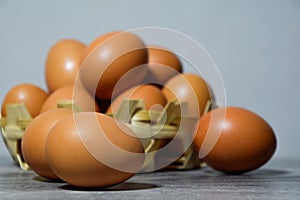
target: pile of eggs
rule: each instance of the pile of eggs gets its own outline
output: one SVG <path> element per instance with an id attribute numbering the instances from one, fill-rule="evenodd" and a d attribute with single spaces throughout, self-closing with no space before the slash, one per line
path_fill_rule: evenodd
<path id="1" fill-rule="evenodd" d="M 133 131 L 117 122 L 114 118 L 109 115 L 115 113 L 124 99 L 142 99 L 147 110 L 162 110 L 167 103 L 175 100 L 187 103 L 186 115 L 199 119 L 195 125 L 194 133 L 189 133 L 195 136 L 194 143 L 195 149 L 200 153 L 207 152 L 200 158 L 214 169 L 227 173 L 244 173 L 258 168 L 268 161 L 274 153 L 276 148 L 276 140 L 273 130 L 267 122 L 256 114 L 246 109 L 237 107 L 223 107 L 215 109 L 207 113 L 203 112 L 207 102 L 211 100 L 212 93 L 204 78 L 194 74 L 184 73 L 182 65 L 179 58 L 169 50 L 163 47 L 146 45 L 140 37 L 131 32 L 108 32 L 97 38 L 88 45 L 73 39 L 60 40 L 49 49 L 45 64 L 45 78 L 48 92 L 37 86 L 30 84 L 21 84 L 14 87 L 7 93 L 2 104 L 2 116 L 6 117 L 6 105 L 14 103 L 24 103 L 33 118 L 25 130 L 22 140 L 22 153 L 30 168 L 40 176 L 50 179 L 60 179 L 74 186 L 87 187 L 108 187 L 122 182 L 139 172 L 144 162 L 144 156 L 133 157 L 121 156 L 113 150 L 113 146 L 134 154 L 144 155 L 144 147 Z M 57 102 L 63 100 L 70 100 L 77 105 L 81 112 L 66 108 L 57 108 Z M 214 145 L 208 145 L 212 139 L 208 135 L 219 135 Z M 94 155 L 93 151 L 100 152 L 105 161 Z M 211 117 L 221 115 L 226 112 L 225 117 Z M 113 166 L 123 166 L 123 170 Z"/>

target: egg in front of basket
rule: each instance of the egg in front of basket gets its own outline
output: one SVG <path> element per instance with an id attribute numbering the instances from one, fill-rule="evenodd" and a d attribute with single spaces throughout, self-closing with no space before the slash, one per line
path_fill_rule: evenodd
<path id="1" fill-rule="evenodd" d="M 112 118 L 103 114 L 94 112 L 79 112 L 65 118 L 60 121 L 51 129 L 46 142 L 46 157 L 50 167 L 58 177 L 71 185 L 82 187 L 106 187 L 118 184 L 128 179 L 140 170 L 144 162 L 145 155 L 143 146 L 140 141 L 128 127 Z"/>
<path id="2" fill-rule="evenodd" d="M 54 172 L 50 168 L 47 161 L 45 154 L 45 145 L 48 134 L 51 129 L 58 121 L 67 116 L 72 114 L 72 110 L 63 108 L 61 109 L 53 109 L 43 113 L 34 118 L 29 124 L 26 129 L 23 136 L 21 145 L 23 156 L 25 160 L 32 170 L 41 176 L 50 179 L 56 179 L 58 178 Z"/>

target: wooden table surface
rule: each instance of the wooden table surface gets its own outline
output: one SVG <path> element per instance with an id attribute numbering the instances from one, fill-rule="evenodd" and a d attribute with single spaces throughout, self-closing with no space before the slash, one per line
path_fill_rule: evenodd
<path id="1" fill-rule="evenodd" d="M 47 182 L 32 172 L 27 172 L 23 171 L 13 164 L 9 157 L 0 157 L 0 199 L 73 199 L 105 199 L 109 200 L 120 199 L 141 199 L 145 200 L 149 199 L 153 199 L 157 200 L 162 199 L 224 199 L 293 199 L 300 199 L 300 160 L 293 160 L 273 159 L 268 164 L 256 171 L 242 175 L 225 175 L 208 168 L 198 170 L 180 171 L 167 171 L 143 174 L 139 174 L 119 185 L 105 189 L 81 189 L 73 187 L 65 183 L 61 183 Z"/>

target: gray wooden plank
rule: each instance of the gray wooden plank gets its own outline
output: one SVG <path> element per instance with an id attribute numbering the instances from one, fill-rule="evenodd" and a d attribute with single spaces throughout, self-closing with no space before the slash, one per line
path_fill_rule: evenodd
<path id="1" fill-rule="evenodd" d="M 33 172 L 26 172 L 13 165 L 11 159 L 7 157 L 0 157 L 0 199 L 106 199 L 110 200 L 119 199 L 212 199 L 293 199 L 300 199 L 300 160 L 273 160 L 267 165 L 256 171 L 242 175 L 227 175 L 220 173 L 208 168 L 198 170 L 176 171 L 167 171 L 143 174 L 138 174 L 122 184 L 109 188 L 104 189 L 96 188 L 90 189 L 76 188 L 62 182 L 48 182 L 39 177 Z"/>

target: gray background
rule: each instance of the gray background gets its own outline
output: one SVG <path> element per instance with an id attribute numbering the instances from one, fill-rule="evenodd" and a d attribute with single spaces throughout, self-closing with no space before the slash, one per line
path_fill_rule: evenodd
<path id="1" fill-rule="evenodd" d="M 275 157 L 280 158 L 299 158 L 300 146 L 299 118 L 300 104 L 300 92 L 298 88 L 300 81 L 300 0 L 284 0 L 218 1 L 214 0 L 206 1 L 193 0 L 185 1 L 164 0 L 166 1 L 127 0 L 123 1 L 119 0 L 106 1 L 96 0 L 53 0 L 49 1 L 31 0 L 0 0 L 0 75 L 0 103 L 9 89 L 16 84 L 27 82 L 36 84 L 46 89 L 44 78 L 44 63 L 47 52 L 53 43 L 63 38 L 75 38 L 87 43 L 103 33 L 111 31 L 153 26 L 174 29 L 190 36 L 203 46 L 209 53 L 219 68 L 225 84 L 228 105 L 245 107 L 259 114 L 269 122 L 275 131 L 278 139 L 278 147 Z M 1 139 L 0 144 L 0 155 L 9 155 Z"/>

